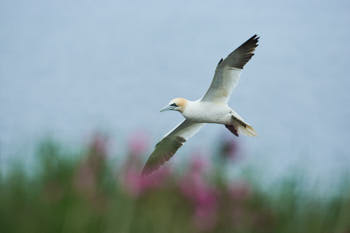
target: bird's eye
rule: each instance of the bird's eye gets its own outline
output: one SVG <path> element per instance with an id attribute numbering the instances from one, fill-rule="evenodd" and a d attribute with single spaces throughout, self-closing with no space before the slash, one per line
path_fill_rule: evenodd
<path id="1" fill-rule="evenodd" d="M 174 103 L 173 102 L 170 106 L 176 107 L 178 106 Z"/>

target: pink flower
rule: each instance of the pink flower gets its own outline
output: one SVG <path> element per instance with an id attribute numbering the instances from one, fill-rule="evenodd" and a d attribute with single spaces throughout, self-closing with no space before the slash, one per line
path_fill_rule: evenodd
<path id="1" fill-rule="evenodd" d="M 202 157 L 197 155 L 192 157 L 193 158 L 190 165 L 189 170 L 188 170 L 180 184 L 180 188 L 184 195 L 191 199 L 195 197 L 195 199 L 200 196 L 202 192 L 200 191 L 205 190 L 206 190 L 207 186 L 206 182 L 203 178 L 203 176 L 208 166 L 207 164 L 208 164 Z"/>
<path id="2" fill-rule="evenodd" d="M 215 189 L 211 188 L 205 180 L 203 175 L 205 170 L 206 164 L 202 158 L 197 155 L 192 162 L 189 170 L 183 179 L 180 184 L 180 189 L 185 197 L 187 197 L 194 205 L 194 212 L 193 219 L 196 226 L 201 230 L 207 230 L 212 228 L 215 224 L 216 220 L 217 198 L 217 194 Z"/>
<path id="3" fill-rule="evenodd" d="M 170 170 L 168 166 L 164 166 L 155 171 L 153 173 L 146 176 L 142 176 L 141 174 L 141 185 L 142 191 L 149 190 L 149 189 L 161 187 L 164 183 L 164 181 L 168 178 L 170 174 Z"/>

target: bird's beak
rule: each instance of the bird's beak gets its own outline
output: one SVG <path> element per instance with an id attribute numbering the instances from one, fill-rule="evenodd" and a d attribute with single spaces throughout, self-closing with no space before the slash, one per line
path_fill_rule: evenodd
<path id="1" fill-rule="evenodd" d="M 166 106 L 159 111 L 162 112 L 170 110 L 173 110 L 174 108 L 174 107 L 169 105 L 167 106 Z"/>

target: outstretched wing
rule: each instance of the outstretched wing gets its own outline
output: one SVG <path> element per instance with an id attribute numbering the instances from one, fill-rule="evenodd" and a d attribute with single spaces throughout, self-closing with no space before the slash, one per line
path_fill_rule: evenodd
<path id="1" fill-rule="evenodd" d="M 208 90 L 201 100 L 202 101 L 214 102 L 227 103 L 232 92 L 232 91 L 238 83 L 240 75 L 240 73 L 244 66 L 250 59 L 254 55 L 254 51 L 258 44 L 259 37 L 256 35 L 254 35 L 226 57 L 225 59 L 221 59 L 218 64 L 216 68 L 215 74 L 212 82 Z"/>
<path id="2" fill-rule="evenodd" d="M 150 156 L 147 161 L 143 169 L 142 174 L 149 174 L 155 170 L 164 163 L 169 160 L 184 143 L 191 137 L 196 134 L 199 130 L 204 124 L 202 123 L 197 123 L 187 120 L 185 120 L 181 123 L 168 133 L 167 133 L 161 141 L 157 143 L 155 149 Z"/>

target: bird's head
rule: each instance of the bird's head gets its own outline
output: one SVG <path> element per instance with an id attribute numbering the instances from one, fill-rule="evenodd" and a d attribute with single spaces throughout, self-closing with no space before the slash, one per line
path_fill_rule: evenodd
<path id="1" fill-rule="evenodd" d="M 182 98 L 176 98 L 172 100 L 171 100 L 168 105 L 164 107 L 164 108 L 160 110 L 161 112 L 171 110 L 178 111 L 182 113 L 184 110 L 188 101 L 186 99 Z"/>

